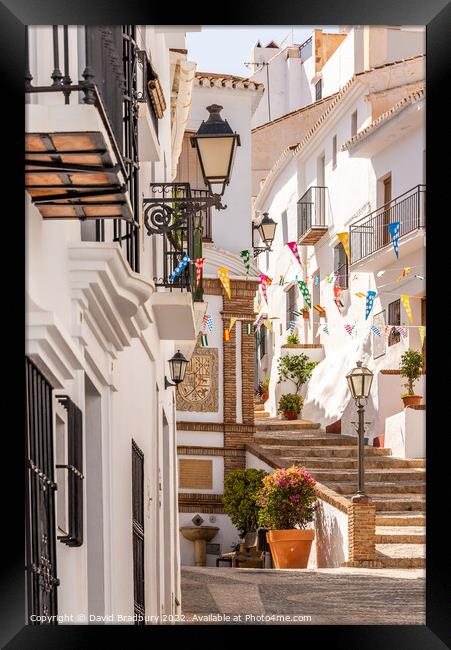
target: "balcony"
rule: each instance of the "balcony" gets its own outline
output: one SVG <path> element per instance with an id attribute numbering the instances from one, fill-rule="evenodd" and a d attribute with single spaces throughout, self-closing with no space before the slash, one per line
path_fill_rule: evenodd
<path id="1" fill-rule="evenodd" d="M 62 26 L 55 25 L 50 28 L 26 28 L 27 64 L 25 83 L 27 113 L 25 174 L 27 191 L 43 219 L 95 220 L 95 241 L 105 241 L 104 219 L 113 219 L 112 237 L 123 249 L 132 270 L 139 273 L 140 236 L 139 223 L 140 196 L 138 180 L 139 165 L 137 141 L 138 121 L 138 86 L 136 70 L 139 50 L 136 43 L 134 26 Z M 83 60 L 82 81 L 73 82 L 69 73 L 77 69 Z M 30 60 L 28 44 L 31 29 L 33 37 L 34 60 Z"/>
<path id="2" fill-rule="evenodd" d="M 328 230 L 326 215 L 326 204 L 327 188 L 322 186 L 311 186 L 298 201 L 298 244 L 309 245 L 315 245 Z"/>
<path id="3" fill-rule="evenodd" d="M 399 246 L 400 254 L 402 249 L 404 254 L 408 253 L 418 247 L 416 234 L 426 227 L 426 215 L 425 204 L 426 194 L 426 185 L 417 185 L 371 213 L 350 226 L 350 254 L 351 266 L 355 267 L 365 260 L 365 268 L 372 270 L 377 265 L 376 254 L 393 247 L 391 240 L 389 228 L 390 223 L 400 222 Z"/>

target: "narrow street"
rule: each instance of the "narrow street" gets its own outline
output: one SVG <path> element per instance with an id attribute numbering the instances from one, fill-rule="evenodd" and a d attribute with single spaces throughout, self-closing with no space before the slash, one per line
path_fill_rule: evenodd
<path id="1" fill-rule="evenodd" d="M 182 608 L 188 623 L 201 624 L 309 624 L 346 625 L 389 624 L 425 625 L 425 578 L 423 569 L 362 569 L 278 570 L 182 567 Z M 285 620 L 273 620 L 274 615 L 282 615 Z M 230 616 L 229 620 L 221 620 L 220 614 Z M 233 618 L 240 615 L 240 619 Z"/>

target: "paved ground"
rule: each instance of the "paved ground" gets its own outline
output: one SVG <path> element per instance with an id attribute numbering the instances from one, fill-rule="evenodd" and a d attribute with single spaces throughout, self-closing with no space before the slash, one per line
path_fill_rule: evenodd
<path id="1" fill-rule="evenodd" d="M 199 624 L 364 624 L 425 624 L 425 575 L 423 569 L 350 569 L 346 568 L 311 570 L 276 570 L 182 567 L 182 608 L 188 622 Z M 275 619 L 276 614 L 285 618 Z"/>

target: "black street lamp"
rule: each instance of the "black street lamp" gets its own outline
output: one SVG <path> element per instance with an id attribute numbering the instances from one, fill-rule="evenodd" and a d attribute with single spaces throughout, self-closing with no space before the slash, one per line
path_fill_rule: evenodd
<path id="1" fill-rule="evenodd" d="M 220 112 L 223 107 L 215 103 L 207 107 L 209 114 L 207 121 L 203 121 L 195 135 L 191 137 L 191 145 L 196 149 L 204 181 L 212 195 L 223 196 L 226 187 L 229 183 L 236 149 L 241 144 L 239 135 L 233 131 L 227 121 L 221 117 Z M 218 186 L 218 192 L 214 192 L 212 186 Z"/>
<path id="2" fill-rule="evenodd" d="M 346 377 L 351 394 L 355 401 L 357 406 L 358 418 L 357 433 L 358 431 L 358 490 L 356 495 L 351 500 L 358 501 L 369 500 L 365 494 L 364 489 L 364 432 L 365 428 L 364 415 L 365 410 L 364 405 L 369 396 L 373 378 L 373 374 L 368 368 L 363 366 L 362 362 L 358 361 L 355 368 L 349 372 Z"/>
<path id="3" fill-rule="evenodd" d="M 271 246 L 273 242 L 275 235 L 277 224 L 269 215 L 268 213 L 263 213 L 263 217 L 259 225 L 252 224 L 252 244 L 254 253 L 254 257 L 256 257 L 263 252 L 272 252 Z M 258 231 L 261 239 L 265 245 L 264 247 L 258 247 L 254 246 L 254 231 Z"/>
<path id="4" fill-rule="evenodd" d="M 172 386 L 178 386 L 184 379 L 187 365 L 188 361 L 180 351 L 179 349 L 169 361 L 170 370 L 171 378 L 173 383 L 169 382 L 165 376 L 165 388 Z"/>

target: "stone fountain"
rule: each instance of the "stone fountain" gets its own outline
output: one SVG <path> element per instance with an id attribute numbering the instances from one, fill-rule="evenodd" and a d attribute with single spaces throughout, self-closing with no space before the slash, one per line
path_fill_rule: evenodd
<path id="1" fill-rule="evenodd" d="M 194 542 L 195 562 L 195 566 L 206 566 L 206 543 L 212 540 L 216 535 L 220 528 L 216 526 L 202 526 L 203 520 L 200 515 L 196 515 L 193 519 L 194 526 L 184 526 L 179 529 L 185 539 Z"/>

